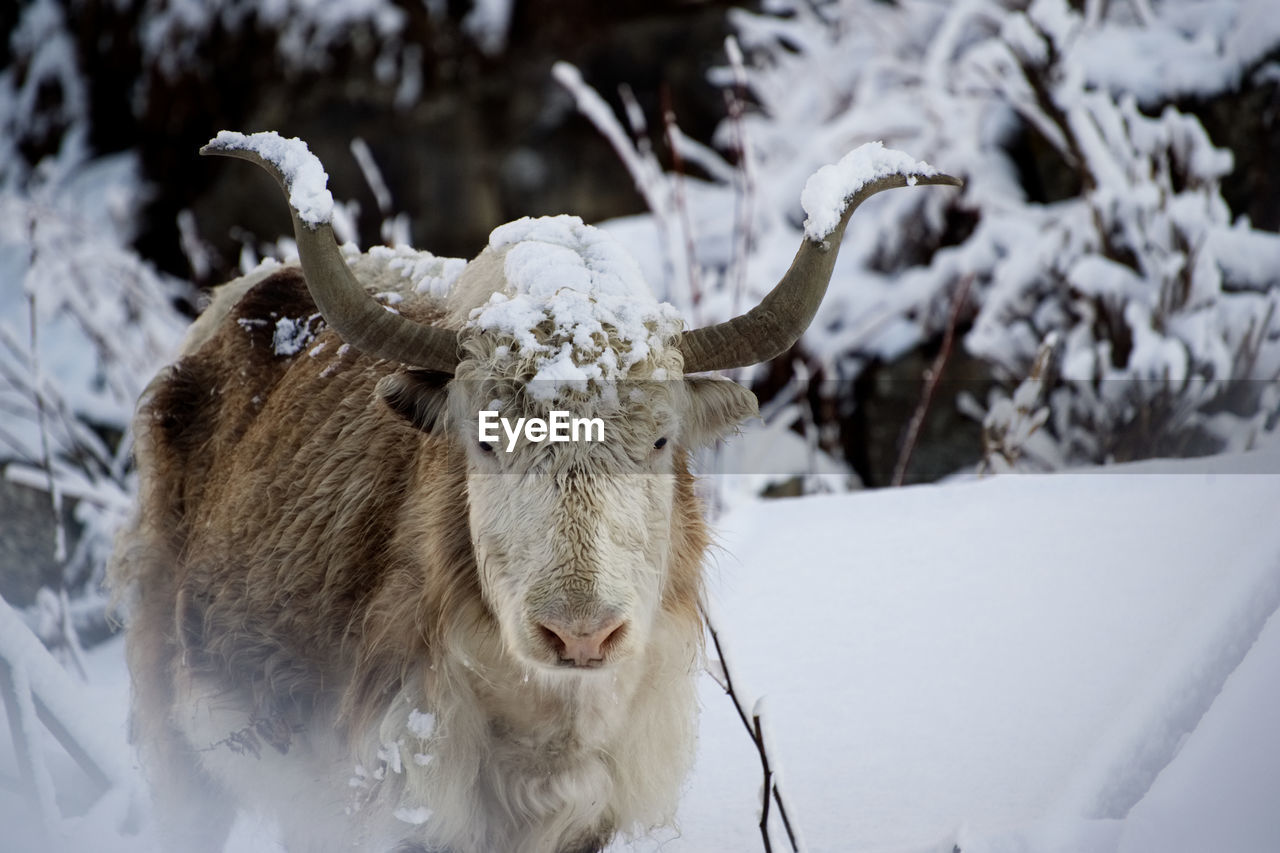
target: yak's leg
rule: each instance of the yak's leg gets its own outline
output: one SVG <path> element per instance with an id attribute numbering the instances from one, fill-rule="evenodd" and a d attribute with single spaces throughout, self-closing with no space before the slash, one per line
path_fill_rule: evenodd
<path id="1" fill-rule="evenodd" d="M 134 667 L 134 672 L 143 675 L 134 678 L 133 726 L 136 740 L 151 790 L 154 815 L 164 849 L 192 853 L 222 853 L 236 810 L 218 784 L 200 767 L 200 756 L 177 726 L 172 714 L 177 710 L 172 703 L 172 683 L 157 671 Z"/>
<path id="2" fill-rule="evenodd" d="M 132 679 L 131 729 L 151 790 L 155 821 L 165 849 L 190 853 L 222 853 L 236 811 L 224 792 L 200 767 L 200 757 L 178 727 L 175 677 L 182 667 L 171 614 L 163 607 L 164 595 L 143 596 L 132 617 L 126 648 Z"/>
<path id="3" fill-rule="evenodd" d="M 153 803 L 163 849 L 193 853 L 222 853 L 235 817 L 235 808 L 217 783 L 202 770 L 192 748 L 178 732 L 168 729 L 163 739 L 166 743 L 154 743 L 150 771 Z"/>

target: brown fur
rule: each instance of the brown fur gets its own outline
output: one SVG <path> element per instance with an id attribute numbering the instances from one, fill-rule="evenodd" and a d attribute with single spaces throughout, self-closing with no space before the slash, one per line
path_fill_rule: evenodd
<path id="1" fill-rule="evenodd" d="M 197 346 L 152 382 L 135 423 L 141 490 L 138 518 L 124 536 L 112 579 L 117 590 L 134 590 L 127 654 L 135 683 L 134 730 L 161 796 L 190 811 L 214 840 L 224 831 L 231 808 L 201 769 L 196 751 L 259 742 L 282 753 L 311 736 L 317 708 L 336 709 L 337 735 L 354 748 L 378 726 L 401 687 L 410 679 L 426 678 L 425 692 L 444 688 L 431 673 L 453 637 L 497 632 L 480 590 L 469 528 L 464 453 L 447 433 L 423 433 L 392 411 L 374 392 L 378 382 L 401 368 L 342 348 L 338 336 L 313 319 L 316 337 L 293 357 L 275 354 L 272 329 L 279 318 L 311 318 L 317 313 L 298 270 L 287 268 L 255 284 L 221 323 L 205 329 Z M 701 564 L 708 537 L 681 451 L 671 538 L 672 561 L 661 601 L 665 615 L 696 643 L 700 637 Z M 227 743 L 189 744 L 173 721 L 178 683 L 194 677 L 219 685 L 245 712 L 243 735 L 229 730 Z M 422 322 L 439 321 L 441 311 L 430 302 L 408 300 L 398 310 Z"/>

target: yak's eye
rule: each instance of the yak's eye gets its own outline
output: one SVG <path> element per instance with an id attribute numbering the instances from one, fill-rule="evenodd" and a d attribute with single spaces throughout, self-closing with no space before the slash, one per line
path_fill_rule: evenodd
<path id="1" fill-rule="evenodd" d="M 662 437 L 655 441 L 653 446 L 656 450 L 660 450 L 667 444 L 668 440 L 666 437 Z"/>
<path id="2" fill-rule="evenodd" d="M 484 441 L 480 441 L 479 446 L 481 450 L 486 453 L 490 453 L 494 451 L 494 446 L 492 443 Z"/>

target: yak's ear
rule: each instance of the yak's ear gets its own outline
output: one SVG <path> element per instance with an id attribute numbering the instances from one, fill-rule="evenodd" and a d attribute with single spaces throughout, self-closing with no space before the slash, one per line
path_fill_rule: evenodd
<path id="1" fill-rule="evenodd" d="M 432 432 L 443 424 L 447 398 L 447 386 L 453 377 L 449 374 L 430 370 L 409 369 L 383 377 L 377 384 L 377 393 L 392 410 L 422 432 Z"/>
<path id="2" fill-rule="evenodd" d="M 754 393 L 732 381 L 711 376 L 686 377 L 684 381 L 689 394 L 689 408 L 683 417 L 682 442 L 687 447 L 703 446 L 734 432 L 740 423 L 750 418 L 758 416 L 758 402 Z"/>

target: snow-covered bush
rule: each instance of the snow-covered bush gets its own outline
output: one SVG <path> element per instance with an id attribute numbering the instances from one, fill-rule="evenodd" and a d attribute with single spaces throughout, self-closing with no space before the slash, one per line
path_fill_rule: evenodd
<path id="1" fill-rule="evenodd" d="M 80 620 L 101 621 L 101 600 L 96 590 L 116 527 L 130 504 L 128 421 L 145 382 L 173 353 L 186 321 L 175 306 L 177 298 L 190 296 L 185 285 L 160 275 L 130 247 L 137 208 L 144 196 L 133 154 L 90 159 L 86 146 L 88 123 L 75 56 L 57 3 L 40 0 L 26 7 L 12 42 L 20 62 L 0 73 L 0 197 L 0 445 L 0 468 L 9 480 L 48 491 L 57 519 L 64 501 L 73 506 L 81 534 L 71 543 L 62 529 L 50 546 L 63 569 L 63 586 L 92 601 L 70 605 Z M 54 150 L 31 167 L 15 150 L 37 131 L 41 146 Z"/>
<path id="2" fill-rule="evenodd" d="M 7 34 L 10 63 L 7 67 L 0 66 L 0 186 L 9 191 L 23 186 L 32 178 L 30 166 L 52 152 L 62 151 L 65 157 L 83 156 L 86 141 L 89 106 L 85 79 L 78 66 L 75 50 L 62 5 L 54 0 L 34 0 L 21 9 L 13 33 Z"/>
<path id="3" fill-rule="evenodd" d="M 401 37 L 406 21 L 406 12 L 391 0 L 360 0 L 356 2 L 332 2 L 328 0 L 278 0 L 272 3 L 255 0 L 147 0 L 139 11 L 140 39 L 145 66 L 171 77 L 185 72 L 198 60 L 202 45 L 216 33 L 252 30 L 275 35 L 275 59 L 285 71 L 325 70 L 332 64 L 334 51 L 351 45 L 354 27 L 366 28 L 369 34 L 363 39 L 376 49 L 375 76 L 387 83 L 402 71 L 404 43 Z"/>
<path id="4" fill-rule="evenodd" d="M 709 180 L 682 178 L 692 250 L 699 291 L 685 310 L 702 322 L 722 320 L 769 289 L 786 266 L 802 229 L 797 194 L 806 174 L 864 141 L 881 140 L 967 179 L 965 194 L 893 192 L 869 204 L 849 232 L 829 295 L 801 345 L 814 364 L 846 388 L 872 360 L 888 361 L 943 336 L 954 291 L 971 275 L 973 318 L 964 324 L 964 346 L 999 383 L 987 401 L 987 434 L 1018 435 L 998 423 L 1029 398 L 1008 396 L 1029 376 L 1050 335 L 1057 335 L 1036 381 L 1048 409 L 1025 435 L 1039 434 L 1018 464 L 1047 467 L 1245 447 L 1275 425 L 1280 356 L 1280 239 L 1232 215 L 1219 190 L 1234 155 L 1212 143 L 1198 119 L 1174 101 L 1213 98 L 1246 86 L 1275 85 L 1280 23 L 1267 3 L 1248 0 L 1086 3 L 1080 12 L 1061 0 L 1020 3 L 845 0 L 823 4 L 770 0 L 762 13 L 734 12 L 733 20 L 748 63 L 722 68 L 719 83 L 748 88 L 756 106 L 723 124 L 717 142 L 729 155 L 687 157 Z M 645 247 L 645 228 L 622 225 L 641 251 L 676 245 L 671 236 Z M 672 213 L 655 208 L 656 231 L 669 233 Z M 678 300 L 690 293 L 678 275 L 669 295 Z"/>
<path id="5" fill-rule="evenodd" d="M 1025 14 L 1008 17 L 1001 30 L 1002 50 L 993 48 L 977 59 L 1021 118 L 1030 122 L 1081 180 L 1080 195 L 1043 208 L 1038 219 L 1023 219 L 1020 239 L 990 270 L 990 287 L 967 342 L 970 350 L 999 368 L 1009 378 L 1025 377 L 1047 332 L 1062 334 L 1057 381 L 1049 396 L 1058 460 L 1068 463 L 1209 452 L 1250 443 L 1265 424 L 1254 420 L 1276 404 L 1263 393 L 1280 374 L 1280 289 L 1274 273 L 1280 241 L 1232 219 L 1220 192 L 1220 180 L 1233 169 L 1232 154 L 1213 145 L 1197 119 L 1149 94 L 1145 109 L 1133 90 L 1120 91 L 1088 77 L 1107 39 L 1063 4 L 1038 2 Z M 1169 61 L 1184 69 L 1198 42 L 1174 37 L 1176 28 L 1156 17 L 1135 25 L 1166 41 Z M 1172 18 L 1179 8 L 1161 7 Z M 1005 233 L 1019 234 L 1011 221 Z"/>
<path id="6" fill-rule="evenodd" d="M 100 577 L 115 526 L 129 505 L 129 444 L 123 439 L 134 403 L 148 377 L 173 353 L 185 322 L 173 303 L 182 286 L 159 276 L 128 247 L 110 210 L 114 195 L 136 190 L 128 158 L 70 168 L 23 191 L 0 190 L 0 403 L 5 413 L 0 452 L 8 479 L 49 490 L 55 508 L 67 497 L 76 502 L 76 517 L 85 530 L 72 553 L 60 541 L 55 559 L 65 562 L 64 581 L 81 591 Z"/>

